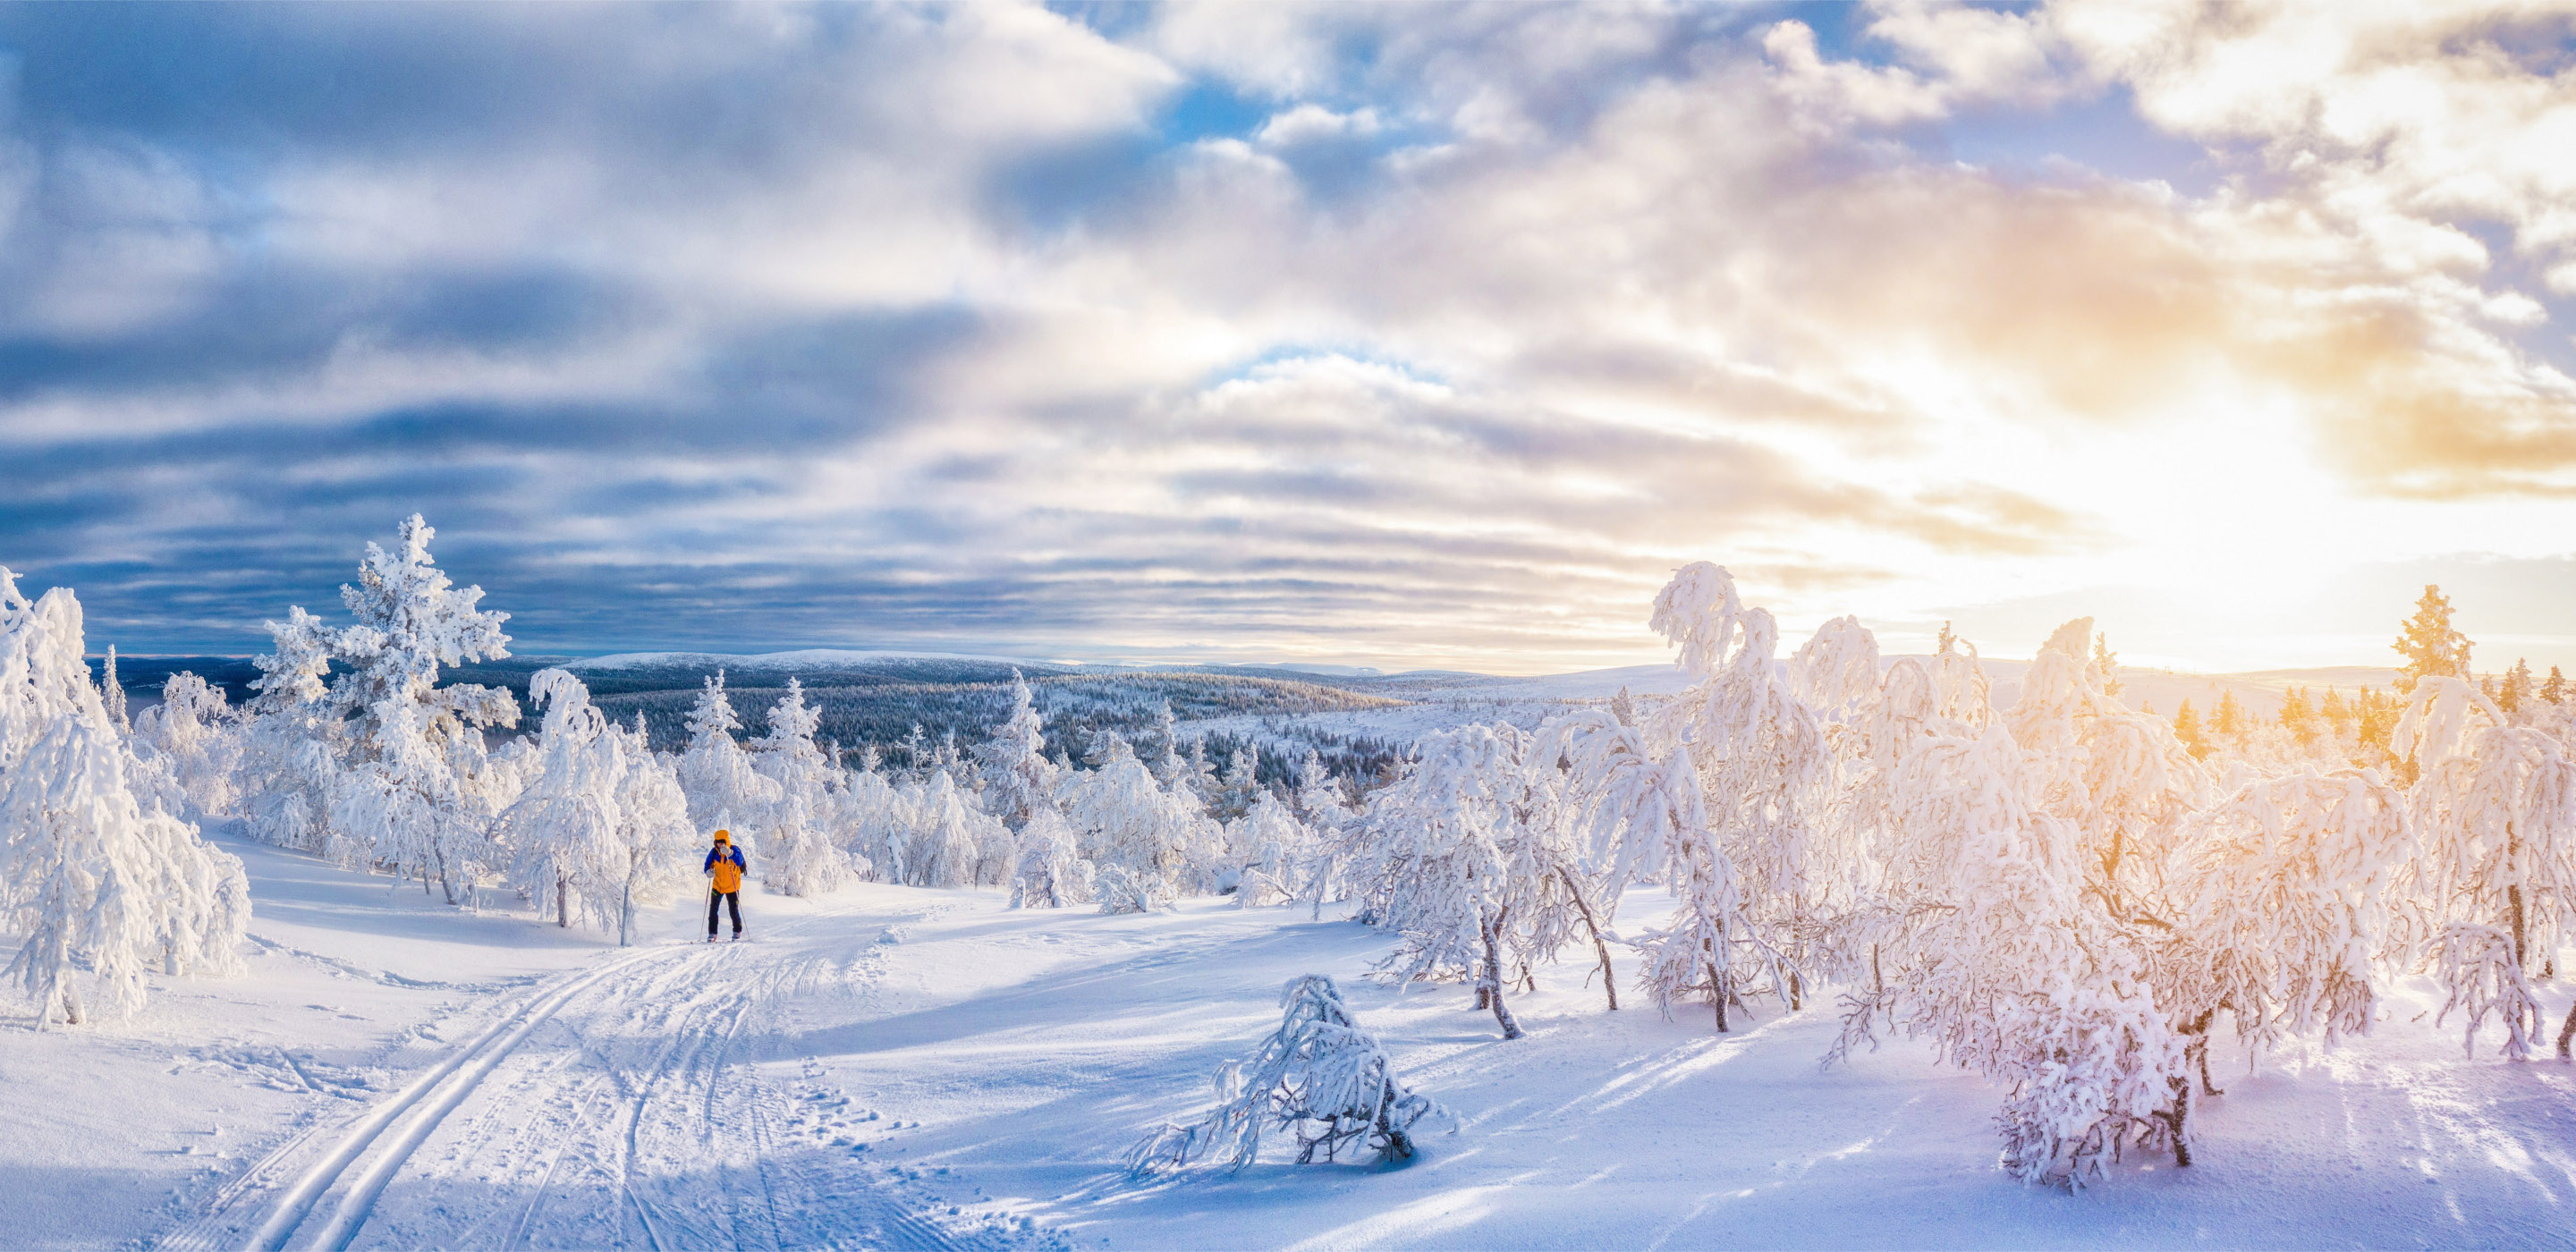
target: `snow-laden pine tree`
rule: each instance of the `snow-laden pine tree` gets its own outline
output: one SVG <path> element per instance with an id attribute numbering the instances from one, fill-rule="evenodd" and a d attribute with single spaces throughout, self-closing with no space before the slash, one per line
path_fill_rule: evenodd
<path id="1" fill-rule="evenodd" d="M 1359 1026 L 1330 977 L 1309 974 L 1290 981 L 1282 991 L 1283 1023 L 1250 1058 L 1222 1066 L 1215 1079 L 1216 1106 L 1204 1120 L 1187 1126 L 1168 1124 L 1139 1142 L 1127 1155 L 1128 1170 L 1140 1176 L 1179 1170 L 1205 1160 L 1239 1170 L 1256 1160 L 1264 1134 L 1283 1129 L 1296 1135 L 1300 1164 L 1366 1148 L 1383 1160 L 1405 1160 L 1414 1154 L 1412 1131 L 1425 1117 L 1456 1121 L 1445 1109 L 1399 1080 L 1383 1045 Z"/>
<path id="2" fill-rule="evenodd" d="M 78 1025 L 90 1016 L 85 986 L 116 1012 L 140 1007 L 149 973 L 180 975 L 234 972 L 251 908 L 240 860 L 199 840 L 196 829 L 158 806 L 141 803 L 126 782 L 137 763 L 85 667 L 81 608 L 71 590 L 57 587 L 32 604 L 18 591 L 12 572 L 0 566 L 0 917 L 18 949 L 5 973 L 33 1003 L 39 1028 L 58 1020 Z"/>
<path id="3" fill-rule="evenodd" d="M 507 657 L 506 614 L 480 609 L 481 588 L 456 589 L 427 550 L 434 532 L 417 513 L 401 523 L 395 551 L 369 542 L 357 583 L 341 590 L 356 623 L 332 632 L 299 613 L 295 629 L 311 638 L 280 638 L 277 662 L 293 672 L 289 654 L 317 646 L 350 669 L 329 684 L 313 722 L 336 755 L 328 770 L 301 770 L 324 788 L 324 849 L 341 860 L 379 865 L 441 885 L 449 903 L 462 903 L 491 858 L 490 825 L 517 794 L 516 772 L 493 758 L 482 736 L 485 727 L 517 725 L 518 704 L 508 691 L 467 684 L 437 685 L 441 666 Z M 289 757 L 313 764 L 300 748 Z"/>
<path id="4" fill-rule="evenodd" d="M 1340 868 L 1349 851 L 1347 833 L 1358 818 L 1343 784 L 1329 773 L 1317 751 L 1310 749 L 1299 771 L 1299 784 L 1293 796 L 1294 814 L 1308 837 L 1303 857 L 1289 866 L 1299 897 L 1308 901 L 1312 917 L 1320 918 L 1323 903 L 1340 897 L 1346 888 Z"/>
<path id="5" fill-rule="evenodd" d="M 975 754 L 982 773 L 985 808 L 1013 830 L 1021 829 L 1040 809 L 1052 807 L 1057 781 L 1055 767 L 1046 757 L 1042 722 L 1035 710 L 1032 690 L 1018 671 L 1014 669 L 1011 710 Z"/>
<path id="6" fill-rule="evenodd" d="M 249 684 L 257 694 L 246 704 L 238 784 L 249 833 L 265 842 L 305 852 L 322 853 L 329 843 L 328 810 L 346 740 L 346 727 L 329 701 L 328 675 L 336 633 L 298 606 L 285 622 L 265 622 L 272 639 L 272 652 L 254 659 L 261 676 Z"/>
<path id="7" fill-rule="evenodd" d="M 543 911 L 552 910 L 559 925 L 568 925 L 576 913 L 617 930 L 622 943 L 631 942 L 635 905 L 665 893 L 678 880 L 697 841 L 671 768 L 645 748 L 640 732 L 616 727 L 593 705 L 583 684 L 570 672 L 557 668 L 540 671 L 530 678 L 530 699 L 544 708 L 535 773 L 519 800 L 502 814 L 497 829 L 511 857 L 509 879 Z"/>
<path id="8" fill-rule="evenodd" d="M 800 680 L 790 677 L 786 694 L 770 709 L 768 734 L 753 744 L 752 758 L 757 771 L 777 788 L 761 822 L 767 841 L 763 879 L 771 891 L 803 897 L 829 891 L 846 884 L 854 874 L 850 852 L 840 847 L 830 823 L 838 807 L 832 785 L 838 772 L 813 740 L 821 719 L 818 711 L 805 701 Z"/>
<path id="9" fill-rule="evenodd" d="M 2393 735 L 2400 756 L 2420 772 L 2410 797 L 2418 847 L 2404 874 L 2402 912 L 2408 956 L 2432 967 L 2447 996 L 2442 1015 L 2463 1014 L 2470 1049 L 2480 1026 L 2492 1015 L 2504 1030 L 2504 1055 L 2523 1059 L 2545 1035 L 2533 977 L 2560 945 L 2576 935 L 2576 766 L 2562 740 L 2533 727 L 2514 725 L 2503 711 L 2460 678 L 2430 674 L 2418 680 Z M 2576 1032 L 2576 1009 L 2571 1009 L 2562 1037 Z"/>
<path id="10" fill-rule="evenodd" d="M 112 724 L 122 731 L 131 730 L 132 724 L 129 714 L 128 694 L 117 672 L 117 650 L 111 643 L 103 658 L 100 686 L 106 710 Z"/>
<path id="11" fill-rule="evenodd" d="M 781 786 L 758 770 L 751 756 L 734 736 L 743 727 L 726 690 L 723 672 L 705 679 L 699 698 L 685 721 L 691 736 L 678 764 L 678 777 L 688 802 L 690 822 L 703 834 L 726 828 L 734 845 L 750 857 L 761 848 L 766 815 L 782 798 Z"/>

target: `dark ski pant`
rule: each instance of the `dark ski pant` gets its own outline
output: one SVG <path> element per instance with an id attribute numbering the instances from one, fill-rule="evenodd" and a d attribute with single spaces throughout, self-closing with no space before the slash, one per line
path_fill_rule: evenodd
<path id="1" fill-rule="evenodd" d="M 742 929 L 738 892 L 715 892 L 711 889 L 707 919 L 707 928 L 710 938 L 717 934 L 719 909 L 720 904 L 730 908 L 734 934 L 739 934 Z"/>

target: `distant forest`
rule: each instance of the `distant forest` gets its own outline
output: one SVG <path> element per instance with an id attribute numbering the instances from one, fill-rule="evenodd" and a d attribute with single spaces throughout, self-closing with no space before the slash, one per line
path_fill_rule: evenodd
<path id="1" fill-rule="evenodd" d="M 1247 741 L 1224 731 L 1193 736 L 1185 724 L 1204 719 L 1251 716 L 1276 719 L 1257 748 L 1260 780 L 1279 786 L 1291 782 L 1307 747 L 1317 752 L 1330 772 L 1366 786 L 1386 780 L 1403 757 L 1402 745 L 1291 721 L 1297 715 L 1398 707 L 1409 702 L 1370 691 L 1384 679 L 1303 674 L 1285 678 L 1234 666 L 1138 671 L 922 657 L 892 657 L 851 663 L 750 666 L 729 673 L 728 692 L 748 738 L 766 733 L 768 714 L 794 676 L 820 714 L 819 740 L 827 740 L 854 766 L 872 745 L 888 770 L 920 769 L 941 749 L 969 753 L 1007 713 L 1014 670 L 1031 683 L 1051 754 L 1060 747 L 1077 767 L 1087 764 L 1111 732 L 1133 741 L 1152 741 L 1167 701 L 1184 739 L 1221 764 Z M 449 668 L 441 685 L 466 683 L 508 688 L 522 703 L 522 729 L 534 723 L 526 704 L 529 676 L 547 667 L 573 665 L 603 712 L 625 723 L 641 713 L 653 748 L 676 753 L 687 741 L 686 715 L 723 658 L 676 657 L 651 663 L 590 668 L 567 656 L 522 656 Z M 171 673 L 191 672 L 222 688 L 235 705 L 247 700 L 258 671 L 247 658 L 233 657 L 120 657 L 117 677 L 139 703 L 150 703 Z"/>

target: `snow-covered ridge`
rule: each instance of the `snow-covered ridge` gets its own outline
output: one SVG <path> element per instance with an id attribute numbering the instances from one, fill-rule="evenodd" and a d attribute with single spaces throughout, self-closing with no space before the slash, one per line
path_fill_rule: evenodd
<path id="1" fill-rule="evenodd" d="M 894 650 L 805 649 L 757 654 L 731 654 L 677 651 L 624 653 L 579 659 L 568 663 L 565 667 L 578 672 L 673 666 L 700 666 L 748 671 L 809 666 L 862 664 L 901 660 L 969 661 L 1013 665 L 1035 665 L 1054 670 L 1058 665 L 990 655 Z"/>

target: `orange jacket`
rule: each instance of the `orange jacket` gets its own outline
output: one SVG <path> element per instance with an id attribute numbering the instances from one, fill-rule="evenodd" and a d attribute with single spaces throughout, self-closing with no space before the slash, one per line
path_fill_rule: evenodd
<path id="1" fill-rule="evenodd" d="M 720 841 L 709 851 L 704 868 L 713 877 L 713 889 L 719 893 L 733 893 L 740 889 L 743 873 L 747 867 L 741 852 L 728 841 Z"/>

